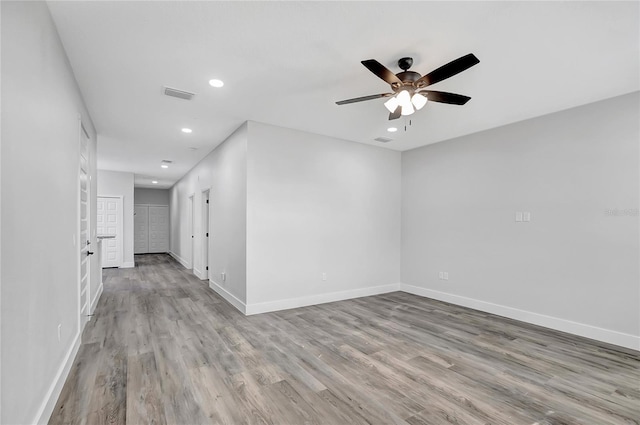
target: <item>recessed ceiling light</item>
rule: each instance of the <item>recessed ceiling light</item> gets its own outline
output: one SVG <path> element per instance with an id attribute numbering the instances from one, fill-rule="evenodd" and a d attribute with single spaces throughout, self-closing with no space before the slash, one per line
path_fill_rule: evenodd
<path id="1" fill-rule="evenodd" d="M 188 128 L 183 128 L 180 130 L 184 133 L 192 133 L 192 129 Z"/>
<path id="2" fill-rule="evenodd" d="M 209 83 L 212 87 L 219 88 L 224 86 L 224 82 L 218 79 L 211 79 L 209 82 Z"/>
<path id="3" fill-rule="evenodd" d="M 161 164 L 161 168 L 168 169 L 169 167 L 169 165 L 165 164 Z"/>
<path id="4" fill-rule="evenodd" d="M 156 184 L 159 182 L 155 180 L 154 181 L 153 179 L 152 184 Z"/>
<path id="5" fill-rule="evenodd" d="M 397 128 L 395 127 L 390 127 L 386 130 L 389 132 L 396 132 L 397 130 Z"/>

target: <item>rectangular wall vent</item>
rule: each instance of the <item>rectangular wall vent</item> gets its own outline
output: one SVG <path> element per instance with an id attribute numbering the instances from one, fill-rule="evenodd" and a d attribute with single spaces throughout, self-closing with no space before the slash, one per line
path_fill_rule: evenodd
<path id="1" fill-rule="evenodd" d="M 383 137 L 379 137 L 374 139 L 375 141 L 383 143 L 387 143 L 392 141 L 394 140 L 389 138 Z"/>
<path id="2" fill-rule="evenodd" d="M 165 86 L 163 91 L 165 95 L 178 98 L 187 100 L 191 100 L 195 94 L 185 91 Z"/>

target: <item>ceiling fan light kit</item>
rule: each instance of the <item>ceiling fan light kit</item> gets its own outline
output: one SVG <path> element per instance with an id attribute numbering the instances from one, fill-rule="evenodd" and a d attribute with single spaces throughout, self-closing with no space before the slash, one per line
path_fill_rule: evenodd
<path id="1" fill-rule="evenodd" d="M 395 74 L 374 59 L 365 60 L 361 62 L 364 66 L 377 76 L 389 84 L 393 92 L 367 96 L 339 101 L 335 103 L 341 105 L 387 97 L 390 98 L 383 104 L 390 113 L 389 120 L 411 115 L 425 106 L 428 101 L 458 105 L 465 105 L 471 98 L 467 96 L 452 93 L 428 90 L 421 90 L 424 88 L 453 76 L 479 63 L 477 57 L 471 53 L 450 62 L 423 76 L 416 72 L 409 70 L 413 63 L 413 58 L 405 57 L 398 60 L 398 66 L 404 71 Z"/>

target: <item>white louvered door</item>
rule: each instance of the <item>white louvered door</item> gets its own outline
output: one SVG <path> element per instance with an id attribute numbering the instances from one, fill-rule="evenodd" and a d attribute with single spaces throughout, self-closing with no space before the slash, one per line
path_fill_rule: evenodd
<path id="1" fill-rule="evenodd" d="M 134 205 L 134 254 L 141 254 L 149 252 L 149 206 L 145 205 Z"/>
<path id="2" fill-rule="evenodd" d="M 168 252 L 169 248 L 169 210 L 168 206 L 149 206 L 149 253 L 161 253 Z"/>

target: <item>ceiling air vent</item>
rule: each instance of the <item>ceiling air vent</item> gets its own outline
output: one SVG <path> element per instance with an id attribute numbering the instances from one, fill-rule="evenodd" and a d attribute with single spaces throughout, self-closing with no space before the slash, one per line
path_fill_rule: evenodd
<path id="1" fill-rule="evenodd" d="M 389 138 L 383 137 L 379 137 L 374 139 L 375 141 L 383 143 L 387 143 L 392 141 L 394 140 Z"/>
<path id="2" fill-rule="evenodd" d="M 195 94 L 193 93 L 164 86 L 164 94 L 168 96 L 174 97 L 186 100 L 191 100 Z"/>

